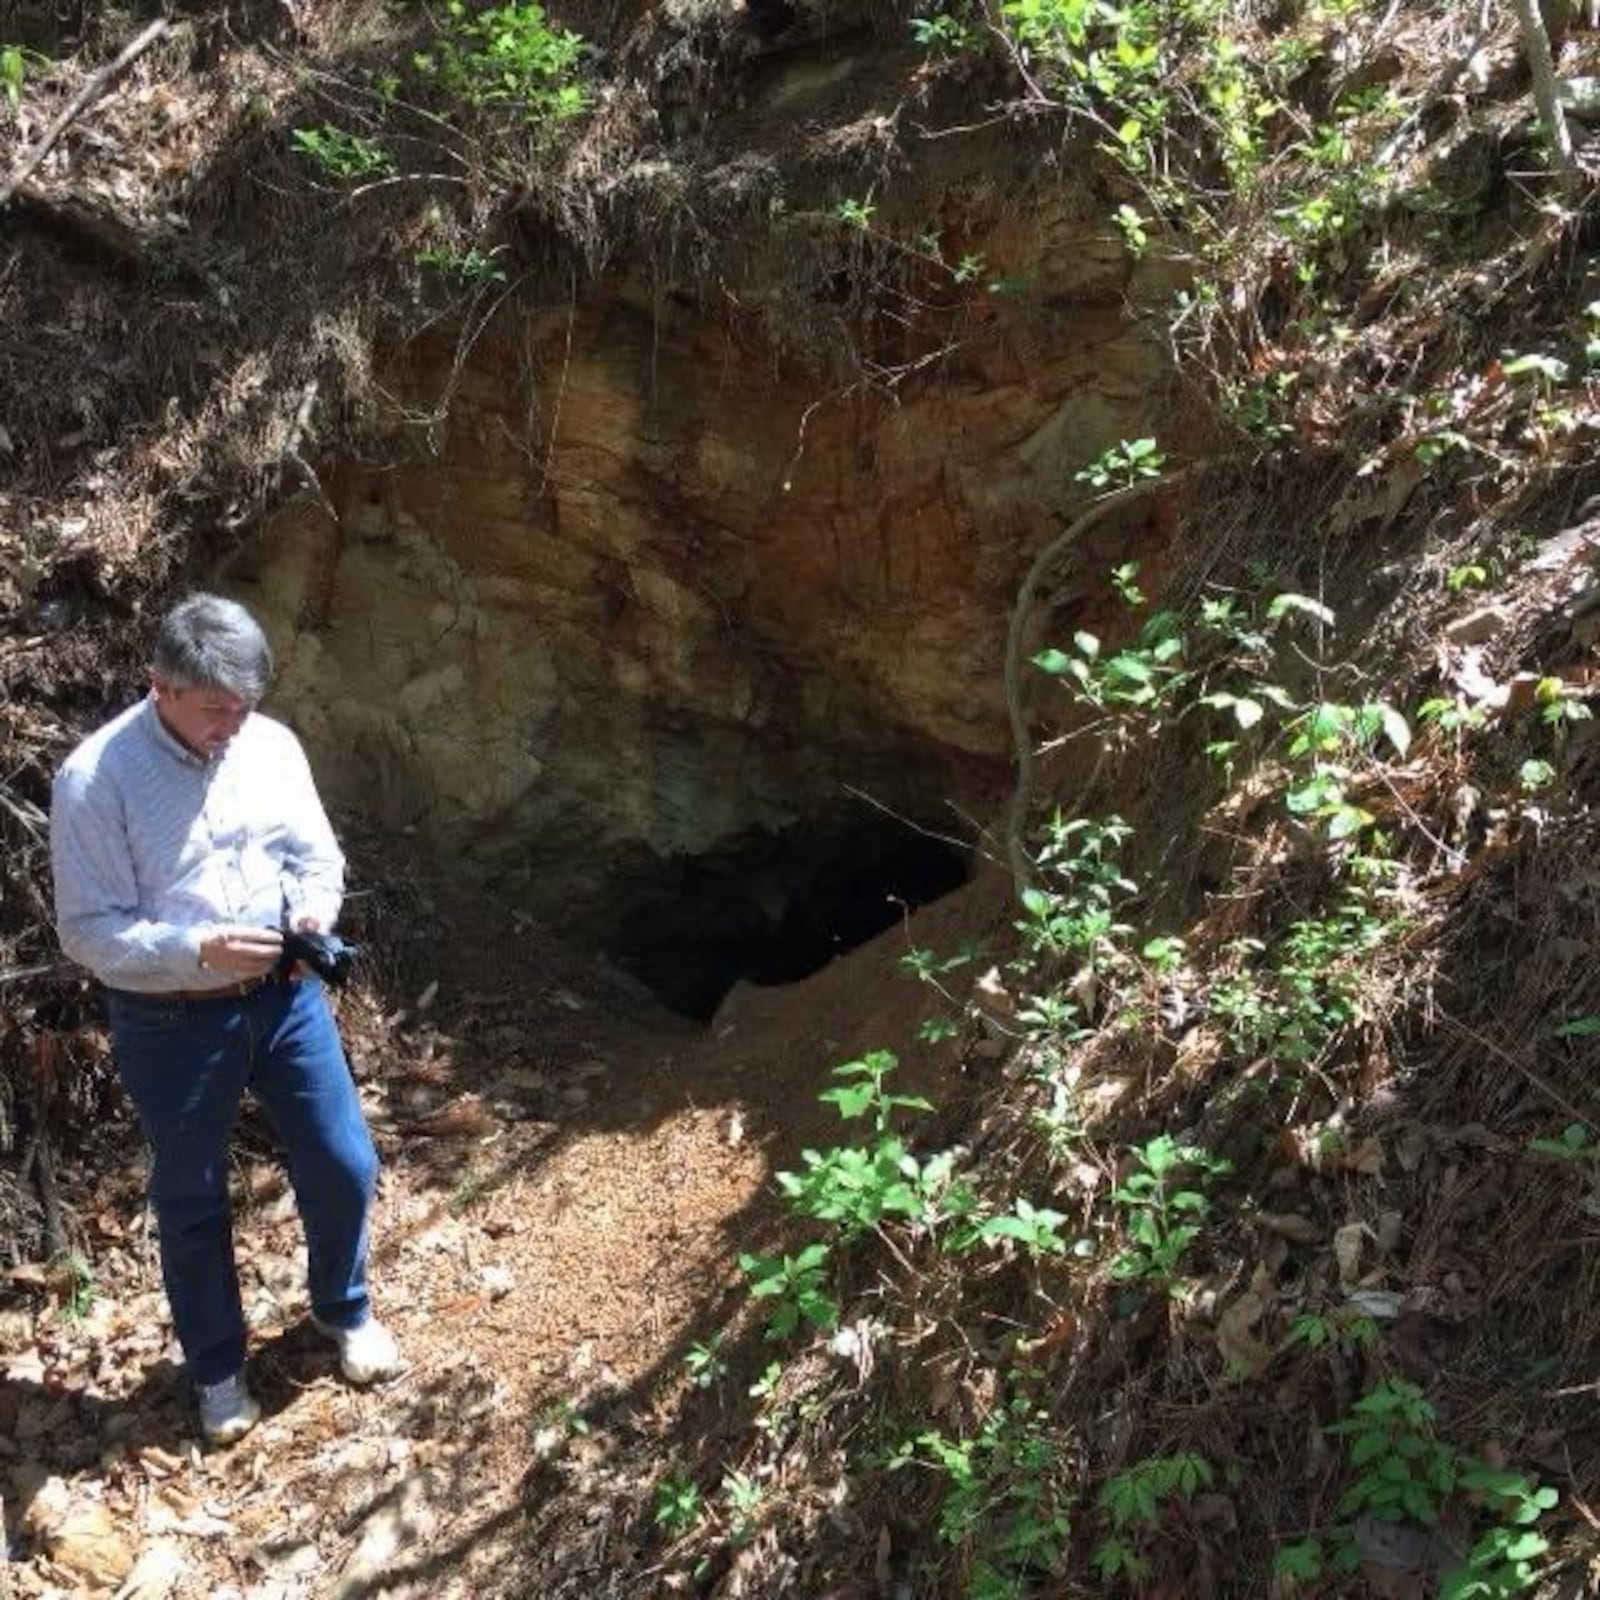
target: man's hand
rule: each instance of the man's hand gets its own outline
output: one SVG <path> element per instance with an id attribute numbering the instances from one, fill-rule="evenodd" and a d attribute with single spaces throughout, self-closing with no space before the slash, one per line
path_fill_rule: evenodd
<path id="1" fill-rule="evenodd" d="M 242 925 L 225 925 L 211 930 L 201 941 L 200 962 L 203 968 L 246 979 L 264 975 L 276 965 L 282 954 L 282 935 L 275 929 Z"/>

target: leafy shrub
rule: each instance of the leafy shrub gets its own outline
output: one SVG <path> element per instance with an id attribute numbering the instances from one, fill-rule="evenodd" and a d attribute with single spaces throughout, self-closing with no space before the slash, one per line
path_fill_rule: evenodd
<path id="1" fill-rule="evenodd" d="M 472 12 L 464 0 L 449 0 L 445 30 L 435 51 L 414 58 L 419 70 L 474 107 L 512 110 L 531 122 L 558 121 L 581 114 L 588 106 L 588 92 L 577 78 L 584 40 L 577 33 L 552 26 L 537 0 L 518 0 Z"/>
<path id="2" fill-rule="evenodd" d="M 295 151 L 318 166 L 326 175 L 339 181 L 390 174 L 396 169 L 392 156 L 376 142 L 324 123 L 321 127 L 295 129 L 292 135 L 292 144 Z"/>

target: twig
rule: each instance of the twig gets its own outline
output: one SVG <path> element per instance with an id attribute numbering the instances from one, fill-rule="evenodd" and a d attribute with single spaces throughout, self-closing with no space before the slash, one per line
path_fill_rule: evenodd
<path id="1" fill-rule="evenodd" d="M 1563 190 L 1570 194 L 1578 186 L 1579 174 L 1565 113 L 1560 101 L 1548 33 L 1537 0 L 1510 0 L 1521 26 L 1524 47 L 1533 79 L 1534 97 L 1550 143 L 1557 176 Z"/>
<path id="2" fill-rule="evenodd" d="M 1154 492 L 1172 489 L 1189 477 L 1221 462 L 1202 462 L 1152 479 L 1144 479 L 1101 498 L 1038 553 L 1024 578 L 1013 606 L 1008 633 L 1004 671 L 1004 696 L 1012 735 L 1016 780 L 1005 832 L 1007 856 L 1018 895 L 1033 882 L 1030 860 L 1023 845 L 1031 787 L 1033 751 L 1024 708 L 1021 675 L 1023 641 L 1035 594 L 1046 573 L 1059 557 L 1108 514 Z"/>
<path id="3" fill-rule="evenodd" d="M 846 783 L 841 786 L 845 792 L 910 830 L 927 838 L 965 850 L 973 848 L 972 841 L 939 832 L 921 824 L 895 810 L 866 791 L 852 784 Z"/>
<path id="4" fill-rule="evenodd" d="M 1439 1015 L 1442 1022 L 1492 1055 L 1519 1071 L 1552 1102 L 1593 1134 L 1598 1131 L 1593 1120 L 1580 1110 L 1525 1063 L 1497 1044 L 1442 1010 Z"/>
<path id="5" fill-rule="evenodd" d="M 170 23 L 164 18 L 151 23 L 110 62 L 91 75 L 47 129 L 33 149 L 23 156 L 7 181 L 0 188 L 0 207 L 5 206 L 19 186 L 37 169 L 70 125 L 95 101 L 103 94 L 113 80 L 157 39 L 169 30 Z"/>

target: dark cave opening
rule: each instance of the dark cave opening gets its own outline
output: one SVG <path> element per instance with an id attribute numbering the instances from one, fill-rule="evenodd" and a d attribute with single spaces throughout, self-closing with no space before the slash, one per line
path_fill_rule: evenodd
<path id="1" fill-rule="evenodd" d="M 707 855 L 674 859 L 634 895 L 617 932 L 607 942 L 611 956 L 680 1014 L 708 1021 L 734 984 L 783 985 L 808 977 L 836 957 L 874 938 L 910 912 L 965 884 L 970 876 L 970 848 L 920 831 L 902 821 L 874 811 L 802 821 L 780 830 L 754 829 Z"/>

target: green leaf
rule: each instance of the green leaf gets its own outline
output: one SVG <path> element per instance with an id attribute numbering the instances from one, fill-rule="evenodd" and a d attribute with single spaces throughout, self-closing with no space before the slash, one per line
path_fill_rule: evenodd
<path id="1" fill-rule="evenodd" d="M 1529 353 L 1503 363 L 1501 369 L 1505 377 L 1514 378 L 1535 375 L 1542 377 L 1553 383 L 1563 383 L 1569 374 L 1568 364 L 1560 359 L 1540 353 Z"/>
<path id="2" fill-rule="evenodd" d="M 1561 1038 L 1593 1037 L 1600 1034 L 1600 1017 L 1588 1015 L 1567 1020 L 1554 1029 L 1554 1037 Z"/>
<path id="3" fill-rule="evenodd" d="M 1335 622 L 1335 615 L 1327 606 L 1306 596 L 1290 592 L 1278 594 L 1269 604 L 1266 613 L 1268 621 L 1279 621 L 1291 611 L 1307 615 L 1332 628 Z"/>
<path id="4" fill-rule="evenodd" d="M 1073 665 L 1072 658 L 1059 649 L 1049 648 L 1031 657 L 1032 664 L 1050 675 L 1061 676 L 1067 673 Z"/>

